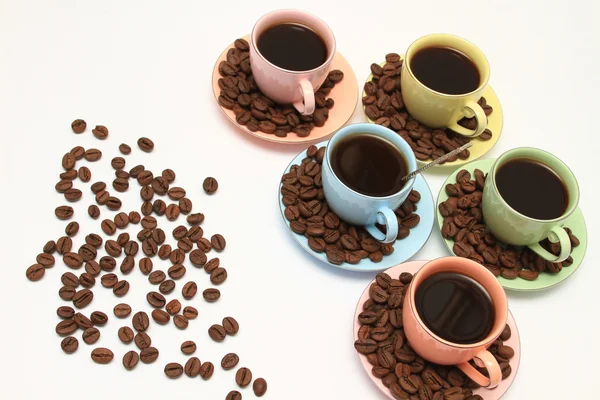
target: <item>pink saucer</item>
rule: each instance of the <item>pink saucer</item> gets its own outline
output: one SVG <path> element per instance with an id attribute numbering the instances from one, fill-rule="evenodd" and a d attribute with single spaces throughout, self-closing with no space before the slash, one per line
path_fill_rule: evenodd
<path id="1" fill-rule="evenodd" d="M 358 100 L 358 83 L 355 75 L 351 67 L 345 58 L 337 51 L 332 62 L 332 70 L 336 69 L 341 70 L 344 74 L 343 80 L 336 85 L 331 92 L 328 97 L 333 99 L 335 103 L 329 114 L 329 118 L 323 127 L 315 127 L 307 137 L 300 137 L 293 133 L 289 133 L 286 137 L 282 138 L 259 131 L 253 132 L 246 127 L 237 123 L 234 112 L 221 106 L 218 102 L 218 98 L 221 91 L 217 81 L 221 78 L 218 68 L 221 61 L 226 60 L 226 56 L 229 49 L 234 47 L 233 43 L 222 52 L 215 65 L 212 76 L 212 83 L 214 95 L 219 107 L 231 122 L 238 128 L 248 133 L 261 139 L 273 142 L 291 144 L 308 143 L 321 141 L 334 133 L 345 125 L 354 113 Z M 250 35 L 242 37 L 248 41 L 250 40 Z"/>
<path id="2" fill-rule="evenodd" d="M 515 378 L 519 367 L 521 351 L 520 338 L 516 323 L 512 315 L 509 310 L 508 320 L 507 322 L 511 329 L 512 334 L 511 338 L 503 343 L 514 349 L 515 353 L 514 357 L 509 361 L 512 369 L 512 373 L 508 378 L 503 380 L 496 388 L 490 390 L 483 388 L 476 389 L 472 392 L 479 395 L 487 400 L 496 400 L 501 398 L 508 390 Z M 427 261 L 411 261 L 397 265 L 385 271 L 388 274 L 393 277 L 397 277 L 403 272 L 407 272 L 415 274 Z M 383 393 L 390 399 L 395 400 L 388 388 L 383 385 L 382 381 L 371 374 L 372 365 L 368 361 L 366 356 L 356 352 L 367 374 L 372 381 L 379 389 Z M 358 320 L 358 316 L 362 311 L 362 307 L 364 303 L 369 297 L 369 288 L 375 281 L 369 283 L 359 299 L 355 313 L 353 323 L 353 331 L 354 341 L 358 339 L 358 331 L 360 327 Z"/>

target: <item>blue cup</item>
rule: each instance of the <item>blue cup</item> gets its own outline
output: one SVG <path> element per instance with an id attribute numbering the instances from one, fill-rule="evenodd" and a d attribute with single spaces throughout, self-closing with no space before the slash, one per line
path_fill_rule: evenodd
<path id="1" fill-rule="evenodd" d="M 392 130 L 376 124 L 362 123 L 346 126 L 337 132 L 330 140 L 327 146 L 323 163 L 322 173 L 323 189 L 329 206 L 340 218 L 354 225 L 363 226 L 374 238 L 383 243 L 391 243 L 396 240 L 398 232 L 398 222 L 394 211 L 406 200 L 414 185 L 415 177 L 410 178 L 399 192 L 385 197 L 377 197 L 365 195 L 357 192 L 345 185 L 336 175 L 331 166 L 330 162 L 332 151 L 340 141 L 350 136 L 365 134 L 382 138 L 399 150 L 407 161 L 407 165 L 410 172 L 417 169 L 416 159 L 412 150 L 408 143 Z M 376 228 L 375 223 L 386 226 L 386 235 Z"/>

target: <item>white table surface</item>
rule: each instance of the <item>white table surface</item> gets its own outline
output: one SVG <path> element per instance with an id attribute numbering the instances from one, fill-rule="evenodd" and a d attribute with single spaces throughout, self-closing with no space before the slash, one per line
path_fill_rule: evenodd
<path id="1" fill-rule="evenodd" d="M 225 353 L 235 351 L 256 376 L 264 376 L 270 385 L 265 399 L 384 399 L 367 378 L 354 351 L 351 327 L 356 301 L 374 274 L 349 273 L 328 267 L 305 254 L 284 229 L 275 195 L 281 172 L 301 147 L 273 145 L 240 133 L 219 113 L 209 84 L 214 62 L 225 46 L 251 30 L 254 21 L 271 9 L 296 6 L 318 14 L 329 23 L 337 37 L 338 48 L 351 63 L 362 87 L 372 62 L 380 62 L 388 51 L 403 52 L 414 39 L 431 32 L 449 32 L 472 40 L 486 53 L 492 68 L 491 82 L 504 108 L 504 133 L 490 157 L 517 146 L 537 146 L 559 155 L 575 172 L 581 186 L 581 203 L 590 233 L 587 257 L 577 274 L 557 288 L 538 293 L 509 293 L 510 307 L 518 323 L 523 347 L 519 374 L 505 399 L 545 399 L 594 398 L 600 352 L 598 341 L 598 243 L 593 230 L 599 225 L 597 176 L 589 166 L 597 160 L 598 38 L 597 3 L 584 1 L 507 1 L 347 2 L 315 0 L 238 2 L 172 1 L 64 1 L 0 0 L 0 181 L 2 278 L 0 342 L 2 353 L 0 380 L 3 399 L 51 399 L 67 392 L 87 399 L 184 397 L 219 400 L 236 387 L 233 371 L 221 371 L 220 360 Z M 223 233 L 229 246 L 219 257 L 230 273 L 218 304 L 206 304 L 199 295 L 193 302 L 201 313 L 185 332 L 153 325 L 149 333 L 162 354 L 154 365 L 140 365 L 130 373 L 121 367 L 121 357 L 128 348 L 117 340 L 116 331 L 123 323 L 112 316 L 112 306 L 119 301 L 97 282 L 94 302 L 84 311 L 103 310 L 112 318 L 97 345 L 112 348 L 117 356 L 111 365 L 95 365 L 89 358 L 91 347 L 81 342 L 78 352 L 68 357 L 60 349 L 60 339 L 54 332 L 61 274 L 67 270 L 60 260 L 37 284 L 25 280 L 25 271 L 47 240 L 60 237 L 66 224 L 53 217 L 54 208 L 65 201 L 54 190 L 63 154 L 77 144 L 104 150 L 103 164 L 92 166 L 93 180 L 113 180 L 109 162 L 121 141 L 131 144 L 135 151 L 127 158 L 128 168 L 141 162 L 156 172 L 170 166 L 178 173 L 177 184 L 187 188 L 196 210 L 206 213 L 205 233 Z M 167 361 L 185 362 L 178 346 L 186 339 L 196 340 L 201 361 L 212 360 L 217 367 L 213 378 L 168 380 L 162 370 Z M 241 333 L 221 344 L 211 342 L 205 330 L 227 314 L 239 319 Z M 94 200 L 86 184 L 77 183 L 85 196 L 76 206 L 76 219 L 83 226 L 74 243 L 81 246 L 85 233 L 99 231 L 99 221 L 92 221 L 84 211 Z M 133 288 L 124 300 L 148 311 L 146 278 L 136 269 L 128 278 Z M 439 236 L 435 233 L 414 259 L 430 259 L 448 254 Z M 143 135 L 153 138 L 157 146 L 151 157 L 138 151 L 134 140 Z M 217 176 L 221 188 L 212 198 L 200 189 L 205 176 Z M 92 126 L 103 123 L 111 130 L 109 139 L 101 143 L 90 134 Z M 123 198 L 126 211 L 139 206 L 137 183 Z M 202 289 L 209 284 L 207 275 L 190 267 L 184 280 L 194 279 Z M 83 118 L 89 123 L 87 133 L 74 136 L 69 127 L 74 118 Z M 445 174 L 428 172 L 426 178 L 436 194 Z M 351 121 L 364 121 L 358 109 Z M 169 236 L 174 224 L 161 224 Z M 244 399 L 253 398 L 250 388 L 245 390 Z M 115 214 L 102 209 L 102 217 Z"/>

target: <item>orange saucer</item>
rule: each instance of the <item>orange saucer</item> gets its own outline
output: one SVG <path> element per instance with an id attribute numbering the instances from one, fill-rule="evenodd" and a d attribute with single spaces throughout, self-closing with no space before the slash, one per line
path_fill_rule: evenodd
<path id="1" fill-rule="evenodd" d="M 213 70 L 212 79 L 213 92 L 216 100 L 219 107 L 231 122 L 238 128 L 258 138 L 272 142 L 291 144 L 308 143 L 322 141 L 334 133 L 345 125 L 354 113 L 358 100 L 358 85 L 356 77 L 352 69 L 346 59 L 337 51 L 332 63 L 332 70 L 339 69 L 344 73 L 344 78 L 331 91 L 328 97 L 333 99 L 335 103 L 329 114 L 329 118 L 323 127 L 315 127 L 307 137 L 300 137 L 291 131 L 286 137 L 279 137 L 259 131 L 253 132 L 246 127 L 237 123 L 234 112 L 221 106 L 217 101 L 221 91 L 217 81 L 221 78 L 218 68 L 221 61 L 226 60 L 226 56 L 229 49 L 235 46 L 231 43 L 222 53 L 216 62 Z M 249 41 L 251 36 L 246 34 L 243 38 Z"/>

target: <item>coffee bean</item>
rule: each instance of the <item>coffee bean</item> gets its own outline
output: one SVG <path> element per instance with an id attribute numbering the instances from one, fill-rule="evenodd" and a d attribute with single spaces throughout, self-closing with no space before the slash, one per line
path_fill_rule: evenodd
<path id="1" fill-rule="evenodd" d="M 110 210 L 111 210 L 115 211 L 120 209 L 122 205 L 122 204 L 121 200 L 116 197 L 111 196 L 107 198 L 106 205 Z"/>
<path id="2" fill-rule="evenodd" d="M 144 349 L 140 352 L 140 359 L 143 363 L 148 364 L 152 363 L 157 359 L 159 355 L 159 351 L 155 348 L 153 347 L 149 347 Z"/>
<path id="3" fill-rule="evenodd" d="M 197 245 L 199 249 L 205 253 L 207 253 L 212 249 L 212 245 L 210 241 L 209 240 L 205 238 L 202 238 L 198 240 Z"/>
<path id="4" fill-rule="evenodd" d="M 133 327 L 139 332 L 142 332 L 146 330 L 149 326 L 149 320 L 148 315 L 144 312 L 140 311 L 135 314 L 134 315 L 132 319 L 132 323 Z"/>
<path id="5" fill-rule="evenodd" d="M 227 278 L 227 272 L 225 268 L 223 268 L 219 267 L 212 272 L 210 276 L 210 279 L 212 283 L 218 285 L 223 283 Z"/>
<path id="6" fill-rule="evenodd" d="M 134 339 L 135 334 L 134 333 L 132 329 L 126 326 L 119 328 L 118 332 L 118 336 L 121 341 L 126 344 L 131 343 Z"/>
<path id="7" fill-rule="evenodd" d="M 116 263 L 115 259 L 109 256 L 105 256 L 100 259 L 100 260 L 99 264 L 102 270 L 105 271 L 112 271 L 116 267 Z"/>
<path id="8" fill-rule="evenodd" d="M 197 349 L 196 344 L 192 341 L 187 341 L 183 342 L 180 348 L 183 353 L 187 355 L 193 354 L 196 350 Z"/>
<path id="9" fill-rule="evenodd" d="M 73 303 L 73 305 L 77 308 L 83 308 L 87 306 L 93 299 L 93 292 L 88 289 L 83 289 L 77 292 L 76 292 L 72 299 Z"/>
<path id="10" fill-rule="evenodd" d="M 150 347 L 150 346 L 152 342 L 150 336 L 144 332 L 140 332 L 135 335 L 134 341 L 140 350 Z"/>
<path id="11" fill-rule="evenodd" d="M 197 377 L 200 371 L 201 364 L 200 360 L 196 357 L 191 357 L 186 363 L 184 367 L 184 371 L 187 376 L 190 377 Z"/>
<path id="12" fill-rule="evenodd" d="M 96 342 L 100 337 L 100 332 L 97 328 L 93 327 L 92 327 L 85 329 L 85 330 L 82 335 L 82 337 L 83 341 L 87 344 L 92 344 Z"/>
<path id="13" fill-rule="evenodd" d="M 228 335 L 234 335 L 238 333 L 239 329 L 239 325 L 237 321 L 232 317 L 225 317 L 222 322 L 222 325 Z"/>
<path id="14" fill-rule="evenodd" d="M 114 257 L 118 257 L 120 256 L 122 252 L 122 248 L 116 241 L 112 240 L 107 240 L 105 243 L 105 250 L 110 256 Z"/>
<path id="15" fill-rule="evenodd" d="M 197 291 L 197 286 L 195 282 L 191 281 L 186 283 L 182 289 L 182 295 L 186 300 L 190 300 L 191 299 L 196 295 Z"/>
<path id="16" fill-rule="evenodd" d="M 208 332 L 210 337 L 215 341 L 222 342 L 225 338 L 227 333 L 224 327 L 220 325 L 216 324 L 214 324 L 209 328 Z"/>
<path id="17" fill-rule="evenodd" d="M 182 265 L 180 264 L 176 264 L 174 265 L 168 269 L 168 274 L 171 278 L 176 280 L 181 278 L 185 275 L 186 271 L 186 268 Z"/>
<path id="18" fill-rule="evenodd" d="M 57 309 L 57 314 L 60 318 L 65 319 L 70 319 L 74 317 L 75 312 L 73 308 L 68 306 L 62 306 Z"/>
<path id="19" fill-rule="evenodd" d="M 222 235 L 218 234 L 216 234 L 211 237 L 211 244 L 214 249 L 219 252 L 224 250 L 226 245 L 226 243 L 225 239 Z"/>
<path id="20" fill-rule="evenodd" d="M 223 358 L 221 362 L 221 367 L 226 370 L 229 370 L 234 368 L 239 362 L 239 357 L 237 354 L 233 353 L 227 353 Z"/>
<path id="21" fill-rule="evenodd" d="M 73 208 L 69 206 L 60 206 L 55 209 L 55 214 L 58 219 L 63 220 L 67 220 L 71 218 L 73 216 L 74 212 Z"/>
<path id="22" fill-rule="evenodd" d="M 61 347 L 64 352 L 68 354 L 71 354 L 75 352 L 78 348 L 79 343 L 77 339 L 73 336 L 69 336 L 64 338 L 61 342 Z"/>
<path id="23" fill-rule="evenodd" d="M 159 285 L 159 291 L 163 294 L 169 294 L 174 290 L 176 285 L 174 281 L 172 280 L 166 280 Z"/>
<path id="24" fill-rule="evenodd" d="M 178 313 L 181 309 L 181 303 L 176 299 L 172 299 L 172 300 L 168 302 L 165 308 L 168 313 L 172 315 L 174 315 Z"/>
<path id="25" fill-rule="evenodd" d="M 55 329 L 56 333 L 61 336 L 67 336 L 71 334 L 79 328 L 73 320 L 63 320 L 58 323 Z"/>
<path id="26" fill-rule="evenodd" d="M 164 311 L 159 309 L 154 309 L 151 314 L 154 321 L 161 325 L 163 325 L 167 324 L 170 320 L 170 315 Z"/>
<path id="27" fill-rule="evenodd" d="M 55 185 L 55 190 L 60 193 L 64 193 L 69 189 L 71 189 L 73 184 L 71 180 L 68 180 L 64 179 L 60 181 Z"/>
<path id="28" fill-rule="evenodd" d="M 210 289 L 205 289 L 203 292 L 203 296 L 205 300 L 212 303 L 212 302 L 216 302 L 220 297 L 220 292 L 218 289 L 214 288 L 208 288 Z"/>
<path id="29" fill-rule="evenodd" d="M 212 194 L 216 192 L 218 188 L 218 183 L 216 179 L 212 177 L 206 177 L 203 183 L 203 187 L 204 191 L 208 194 Z"/>
<path id="30" fill-rule="evenodd" d="M 131 350 L 124 354 L 122 362 L 124 367 L 128 370 L 131 370 L 135 368 L 138 363 L 140 359 L 140 357 L 136 351 Z"/>
<path id="31" fill-rule="evenodd" d="M 250 370 L 248 368 L 242 367 L 236 372 L 236 382 L 239 386 L 243 388 L 247 386 L 251 383 L 252 379 L 252 374 Z"/>
<path id="32" fill-rule="evenodd" d="M 178 314 L 173 317 L 173 319 L 174 323 L 177 328 L 181 329 L 185 329 L 188 327 L 189 321 L 185 316 Z"/>
<path id="33" fill-rule="evenodd" d="M 127 294 L 129 290 L 130 286 L 130 284 L 125 280 L 121 280 L 115 284 L 112 288 L 114 296 L 121 297 Z"/>
<path id="34" fill-rule="evenodd" d="M 94 275 L 91 274 L 86 272 L 87 273 L 82 273 L 79 278 L 79 281 L 82 286 L 89 289 L 95 285 L 95 279 Z"/>
<path id="35" fill-rule="evenodd" d="M 121 303 L 116 305 L 113 309 L 113 313 L 119 318 L 124 318 L 130 315 L 131 311 L 132 311 L 131 307 L 127 304 L 123 303 Z"/>
<path id="36" fill-rule="evenodd" d="M 158 270 L 149 274 L 148 279 L 151 284 L 159 284 L 165 280 L 166 278 L 166 274 L 162 271 Z"/>
<path id="37" fill-rule="evenodd" d="M 149 292 L 146 296 L 148 303 L 152 306 L 156 308 L 162 308 L 166 304 L 166 300 L 163 295 L 157 292 Z"/>
<path id="38" fill-rule="evenodd" d="M 79 134 L 83 133 L 85 130 L 87 125 L 85 121 L 82 119 L 76 119 L 71 123 L 71 127 L 74 133 Z"/>
<path id="39" fill-rule="evenodd" d="M 229 392 L 226 397 L 225 400 L 242 400 L 242 396 L 240 392 L 234 390 Z"/>
<path id="40" fill-rule="evenodd" d="M 141 150 L 148 153 L 153 151 L 154 147 L 154 145 L 153 141 L 148 138 L 144 137 L 140 137 L 142 138 L 138 139 L 137 143 Z"/>
<path id="41" fill-rule="evenodd" d="M 111 362 L 114 357 L 114 355 L 112 351 L 106 348 L 95 348 L 91 353 L 91 357 L 93 361 L 99 364 L 107 364 Z"/>
<path id="42" fill-rule="evenodd" d="M 74 315 L 73 319 L 79 328 L 84 330 L 88 328 L 91 328 L 93 325 L 90 319 L 84 315 L 78 312 Z"/>
<path id="43" fill-rule="evenodd" d="M 97 138 L 103 140 L 107 138 L 109 133 L 107 128 L 105 126 L 101 125 L 97 125 L 92 131 L 93 135 Z"/>
<path id="44" fill-rule="evenodd" d="M 256 378 L 253 384 L 253 389 L 254 393 L 257 397 L 261 397 L 266 393 L 267 389 L 267 383 L 265 379 L 263 378 Z"/>
<path id="45" fill-rule="evenodd" d="M 205 362 L 201 364 L 199 375 L 205 380 L 206 380 L 210 379 L 214 372 L 214 365 L 210 362 Z"/>
<path id="46" fill-rule="evenodd" d="M 59 296 L 62 300 L 68 301 L 72 300 L 75 295 L 76 291 L 75 287 L 69 286 L 64 286 L 59 289 Z"/>

